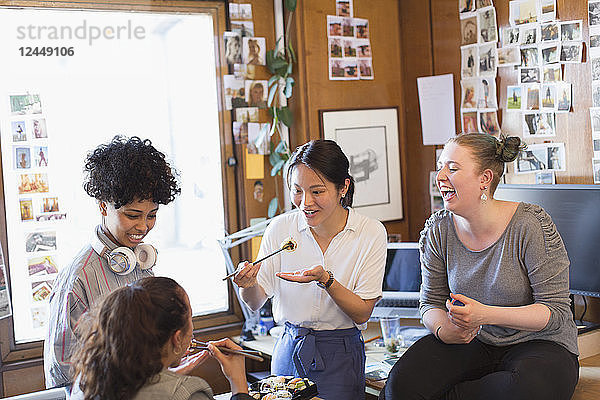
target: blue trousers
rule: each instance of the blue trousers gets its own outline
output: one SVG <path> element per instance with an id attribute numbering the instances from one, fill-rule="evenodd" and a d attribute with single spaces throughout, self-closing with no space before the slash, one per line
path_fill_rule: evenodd
<path id="1" fill-rule="evenodd" d="M 316 383 L 318 391 L 318 397 L 327 400 L 360 400 L 365 398 L 365 360 L 364 343 L 359 330 L 355 328 L 332 330 L 314 330 L 296 326 L 290 323 L 286 323 L 284 334 L 278 339 L 274 351 L 271 367 L 271 373 L 277 375 L 289 375 L 306 378 Z"/>

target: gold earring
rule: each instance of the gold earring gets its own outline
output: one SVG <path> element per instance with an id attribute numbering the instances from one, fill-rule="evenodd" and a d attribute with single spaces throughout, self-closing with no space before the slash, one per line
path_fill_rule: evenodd
<path id="1" fill-rule="evenodd" d="M 484 187 L 484 191 L 481 195 L 480 197 L 482 202 L 484 203 L 488 200 L 488 196 L 486 194 L 485 190 L 487 190 L 487 187 Z"/>

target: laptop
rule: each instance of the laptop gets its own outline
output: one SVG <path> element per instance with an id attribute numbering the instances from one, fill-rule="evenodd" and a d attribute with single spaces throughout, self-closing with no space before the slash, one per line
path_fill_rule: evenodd
<path id="1" fill-rule="evenodd" d="M 397 316 L 401 318 L 411 318 L 420 319 L 419 306 L 419 297 L 421 282 L 421 272 L 419 246 L 417 242 L 400 242 L 398 243 L 388 243 L 387 248 L 387 255 L 384 279 L 383 282 L 383 296 L 376 305 L 372 314 L 371 320 L 375 321 L 382 317 L 390 317 Z"/>

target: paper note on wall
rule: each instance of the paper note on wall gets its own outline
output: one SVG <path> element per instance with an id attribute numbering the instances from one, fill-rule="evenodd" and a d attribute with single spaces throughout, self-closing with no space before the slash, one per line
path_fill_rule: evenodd
<path id="1" fill-rule="evenodd" d="M 251 239 L 251 246 L 252 260 L 257 260 L 261 242 L 262 240 L 262 236 L 256 236 Z"/>
<path id="2" fill-rule="evenodd" d="M 441 145 L 446 143 L 448 139 L 455 136 L 454 82 L 452 74 L 417 78 L 423 140 L 423 145 Z"/>
<path id="3" fill-rule="evenodd" d="M 264 179 L 264 156 L 260 154 L 254 154 L 248 153 L 247 147 L 245 151 L 246 153 L 246 179 Z"/>

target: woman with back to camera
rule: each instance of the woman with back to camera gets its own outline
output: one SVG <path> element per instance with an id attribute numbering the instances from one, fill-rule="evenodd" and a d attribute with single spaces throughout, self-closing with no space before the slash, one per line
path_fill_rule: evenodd
<path id="1" fill-rule="evenodd" d="M 296 148 L 288 163 L 287 178 L 291 197 L 298 210 L 276 217 L 267 228 L 262 240 L 258 258 L 280 248 L 282 242 L 291 239 L 298 245 L 294 252 L 284 251 L 254 266 L 247 262 L 241 263 L 234 282 L 240 286 L 242 298 L 254 310 L 258 309 L 272 296 L 274 319 L 281 324 L 285 324 L 285 330 L 275 346 L 271 368 L 272 374 L 305 377 L 316 382 L 320 398 L 331 400 L 362 399 L 365 395 L 365 362 L 364 343 L 359 329 L 364 329 L 376 302 L 381 296 L 386 254 L 386 231 L 381 223 L 356 213 L 351 207 L 354 190 L 353 178 L 348 174 L 349 162 L 339 146 L 331 140 L 314 140 Z"/>
<path id="2" fill-rule="evenodd" d="M 569 260 L 562 240 L 549 215 L 537 205 L 497 200 L 492 197 L 504 170 L 504 163 L 513 161 L 524 147 L 519 137 L 503 137 L 499 140 L 492 136 L 478 133 L 461 135 L 451 139 L 445 146 L 439 160 L 437 182 L 443 197 L 445 208 L 430 217 L 421 233 L 420 243 L 422 268 L 421 311 L 423 322 L 432 333 L 413 344 L 393 367 L 380 399 L 508 399 L 515 400 L 570 399 L 578 380 L 577 331 L 570 308 L 569 289 Z"/>
<path id="3" fill-rule="evenodd" d="M 156 256 L 154 248 L 147 244 L 142 244 L 144 237 L 154 228 L 160 204 L 169 204 L 180 192 L 175 171 L 165 159 L 165 155 L 154 147 L 150 140 L 131 137 L 116 136 L 109 142 L 99 146 L 87 155 L 84 169 L 86 176 L 83 187 L 87 194 L 96 199 L 101 221 L 92 234 L 91 241 L 75 256 L 70 265 L 60 270 L 50 297 L 50 315 L 47 334 L 44 346 L 44 368 L 47 388 L 68 385 L 71 381 L 69 361 L 73 345 L 78 340 L 73 331 L 79 319 L 103 296 L 118 288 L 144 277 L 153 275 L 152 269 Z M 197 360 L 187 358 L 182 368 L 193 368 Z"/>
<path id="4" fill-rule="evenodd" d="M 73 356 L 73 375 L 76 379 L 71 396 L 72 400 L 126 400 L 130 399 L 139 400 L 167 399 L 184 400 L 206 400 L 213 399 L 211 387 L 202 379 L 195 376 L 185 376 L 171 372 L 168 368 L 178 365 L 190 345 L 193 331 L 191 306 L 185 290 L 172 279 L 164 277 L 148 277 L 121 288 L 109 294 L 77 328 L 81 341 Z M 209 351 L 203 351 L 198 355 L 202 361 L 212 355 L 221 365 L 222 371 L 230 382 L 233 400 L 250 400 L 245 374 L 244 357 L 239 355 L 224 355 L 217 346 L 222 346 L 231 349 L 242 349 L 228 339 L 208 343 Z"/>

